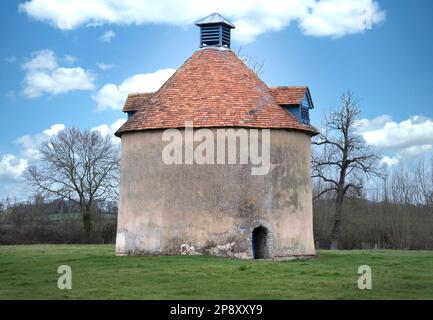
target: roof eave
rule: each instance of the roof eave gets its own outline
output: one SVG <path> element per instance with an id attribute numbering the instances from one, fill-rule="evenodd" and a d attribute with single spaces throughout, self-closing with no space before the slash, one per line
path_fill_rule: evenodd
<path id="1" fill-rule="evenodd" d="M 217 13 L 212 13 L 206 17 L 199 20 L 195 22 L 195 25 L 198 26 L 208 25 L 217 24 L 223 24 L 229 27 L 230 28 L 235 29 L 235 25 L 219 14 Z M 211 19 L 215 17 L 219 18 L 217 20 L 213 20 Z"/>
<path id="2" fill-rule="evenodd" d="M 242 125 L 236 126 L 198 126 L 194 127 L 195 129 L 206 128 L 236 128 L 257 129 L 281 130 L 295 131 L 306 133 L 312 137 L 317 135 L 320 133 L 314 126 L 310 125 L 304 125 L 300 123 L 298 128 L 292 127 L 262 127 Z M 179 129 L 186 128 L 181 126 L 177 127 L 155 128 L 131 129 L 122 130 L 123 126 L 114 133 L 115 136 L 121 138 L 122 134 L 150 131 L 156 130 Z"/>

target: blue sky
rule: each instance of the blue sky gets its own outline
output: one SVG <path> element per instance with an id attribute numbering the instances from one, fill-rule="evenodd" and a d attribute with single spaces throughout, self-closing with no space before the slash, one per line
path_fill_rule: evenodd
<path id="1" fill-rule="evenodd" d="M 194 20 L 218 10 L 238 26 L 233 36 L 232 49 L 242 48 L 242 53 L 264 63 L 263 80 L 269 85 L 309 85 L 316 108 L 312 113 L 312 123 L 319 127 L 322 114 L 338 105 L 340 94 L 350 89 L 361 99 L 362 119 L 359 130 L 368 143 L 378 148 L 382 153 L 385 161 L 391 165 L 404 161 L 410 161 L 431 153 L 433 140 L 433 2 L 428 0 L 320 0 L 278 0 L 236 4 L 231 1 L 157 1 L 132 1 L 128 4 L 116 5 L 104 0 L 64 1 L 33 0 L 29 1 L 0 1 L 0 33 L 3 44 L 0 49 L 0 198 L 19 193 L 21 189 L 22 172 L 37 156 L 34 146 L 65 126 L 78 126 L 82 128 L 97 128 L 106 134 L 112 133 L 124 117 L 120 109 L 127 90 L 142 91 L 154 90 L 198 48 L 198 28 L 193 25 Z M 361 6 L 368 6 L 371 29 L 360 28 L 358 19 L 362 18 Z"/>

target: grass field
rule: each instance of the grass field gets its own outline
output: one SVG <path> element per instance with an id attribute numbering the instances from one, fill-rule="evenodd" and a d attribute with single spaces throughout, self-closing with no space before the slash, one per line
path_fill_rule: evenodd
<path id="1" fill-rule="evenodd" d="M 244 261 L 213 257 L 193 256 L 136 257 L 115 257 L 113 245 L 38 245 L 36 246 L 0 246 L 0 299 L 433 299 L 433 252 L 375 251 L 322 251 L 319 259 L 280 262 Z M 357 286 L 357 270 L 360 265 L 371 265 L 373 276 L 373 290 L 359 290 Z M 57 267 L 64 264 L 69 265 L 72 269 L 72 290 L 58 290 L 57 285 Z"/>

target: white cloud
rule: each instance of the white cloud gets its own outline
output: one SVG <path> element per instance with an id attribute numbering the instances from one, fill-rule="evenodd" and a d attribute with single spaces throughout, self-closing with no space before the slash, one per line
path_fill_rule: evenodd
<path id="1" fill-rule="evenodd" d="M 21 155 L 25 158 L 31 160 L 36 160 L 38 159 L 40 155 L 38 149 L 39 144 L 43 141 L 44 136 L 41 134 L 38 134 L 34 135 L 25 135 L 20 137 L 16 139 L 16 143 L 18 143 L 21 147 Z"/>
<path id="2" fill-rule="evenodd" d="M 58 59 L 53 51 L 49 50 L 42 50 L 32 54 L 32 58 L 22 66 L 26 73 L 24 83 L 24 95 L 29 98 L 37 97 L 45 93 L 56 95 L 76 90 L 92 90 L 94 87 L 94 78 L 93 74 L 79 67 L 71 67 L 71 68 L 59 66 Z"/>
<path id="3" fill-rule="evenodd" d="M 116 35 L 114 31 L 110 30 L 107 31 L 102 35 L 101 36 L 99 39 L 103 42 L 110 42 Z"/>
<path id="4" fill-rule="evenodd" d="M 108 24 L 143 24 L 158 23 L 176 25 L 191 25 L 198 19 L 204 17 L 213 12 L 218 12 L 232 20 L 237 27 L 234 32 L 234 39 L 244 43 L 252 41 L 259 35 L 271 31 L 278 31 L 288 26 L 293 22 L 298 24 L 303 33 L 313 36 L 322 36 L 337 37 L 362 32 L 385 20 L 385 13 L 379 6 L 378 2 L 373 0 L 270 0 L 242 1 L 222 0 L 218 1 L 210 0 L 191 0 L 187 1 L 169 0 L 162 1 L 144 0 L 115 1 L 109 0 L 29 0 L 19 6 L 20 10 L 37 20 L 47 22 L 62 30 L 70 30 L 82 26 L 90 26 Z"/>
<path id="5" fill-rule="evenodd" d="M 10 154 L 5 154 L 0 161 L 0 178 L 3 179 L 16 179 L 26 170 L 28 165 L 28 161 L 25 159 L 17 159 L 14 155 Z"/>
<path id="6" fill-rule="evenodd" d="M 65 124 L 54 124 L 49 128 L 45 130 L 41 133 L 30 135 L 25 135 L 20 137 L 16 139 L 16 143 L 20 144 L 21 150 L 21 156 L 27 160 L 31 161 L 39 159 L 40 154 L 39 153 L 38 148 L 42 142 L 46 141 L 50 138 L 58 134 L 61 130 L 65 129 Z"/>
<path id="7" fill-rule="evenodd" d="M 400 160 L 399 157 L 391 157 L 385 156 L 380 160 L 380 164 L 386 164 L 388 166 L 393 166 L 399 164 Z"/>
<path id="8" fill-rule="evenodd" d="M 128 94 L 133 93 L 152 92 L 158 90 L 161 86 L 175 71 L 174 69 L 167 68 L 169 69 L 162 69 L 152 73 L 142 74 L 137 74 L 125 80 L 119 86 L 111 83 L 104 85 L 97 93 L 92 96 L 97 103 L 97 110 L 116 109 L 122 109 L 124 103 Z"/>
<path id="9" fill-rule="evenodd" d="M 420 156 L 425 153 L 431 150 L 432 150 L 432 144 L 426 144 L 422 145 L 416 145 L 403 149 L 401 152 L 402 155 L 408 157 L 416 157 Z"/>
<path id="10" fill-rule="evenodd" d="M 375 25 L 380 23 L 385 20 L 385 13 L 380 8 L 376 1 L 364 0 L 351 1 L 343 0 L 329 0 L 327 1 L 319 1 L 312 6 L 312 11 L 300 20 L 300 28 L 305 34 L 319 37 L 326 36 L 335 38 L 351 34 L 361 33 L 368 29 L 370 29 Z"/>
<path id="11" fill-rule="evenodd" d="M 57 135 L 58 133 L 67 127 L 63 124 L 54 124 L 40 133 L 25 135 L 15 139 L 15 143 L 19 145 L 20 148 L 19 155 L 6 154 L 2 156 L 0 163 L 0 178 L 6 177 L 16 179 L 22 174 L 29 164 L 40 159 L 40 154 L 38 150 L 39 146 L 44 142 Z M 103 135 L 115 132 L 126 120 L 122 119 L 120 119 L 109 125 L 104 124 L 91 129 L 100 131 Z"/>
<path id="12" fill-rule="evenodd" d="M 49 137 L 55 136 L 56 135 L 61 131 L 65 129 L 65 125 L 63 124 L 55 124 L 50 127 L 50 128 L 43 131 L 43 135 L 44 134 Z"/>
<path id="13" fill-rule="evenodd" d="M 98 68 L 102 71 L 106 71 L 111 69 L 113 68 L 113 64 L 107 64 L 102 62 L 98 62 L 100 63 L 97 63 Z"/>
<path id="14" fill-rule="evenodd" d="M 116 143 L 120 143 L 120 139 L 113 135 L 126 121 L 125 119 L 121 118 L 112 123 L 113 124 L 103 124 L 98 126 L 91 129 L 93 131 L 97 131 L 101 133 L 101 135 L 105 136 L 109 135 L 112 136 L 112 140 Z"/>
<path id="15" fill-rule="evenodd" d="M 432 150 L 433 146 L 433 120 L 429 118 L 420 116 L 412 116 L 408 119 L 400 122 L 395 122 L 389 115 L 383 115 L 372 120 L 364 119 L 360 120 L 357 124 L 357 130 L 363 137 L 368 144 L 373 146 L 385 153 L 396 153 L 398 157 L 393 159 L 394 163 L 400 157 L 417 157 L 426 152 Z M 390 162 L 390 158 L 382 160 L 385 162 Z"/>
<path id="16" fill-rule="evenodd" d="M 74 64 L 77 60 L 78 59 L 74 56 L 70 55 L 65 55 L 64 58 L 63 58 L 66 63 L 72 65 L 70 64 Z"/>
<path id="17" fill-rule="evenodd" d="M 357 131 L 361 132 L 361 133 L 373 131 L 381 129 L 388 123 L 393 122 L 392 117 L 388 115 L 381 115 L 371 120 L 367 119 L 362 119 L 358 120 L 355 124 L 355 126 L 357 129 Z"/>
<path id="18" fill-rule="evenodd" d="M 20 137 L 14 140 L 20 147 L 19 151 L 17 155 L 9 154 L 0 155 L 0 196 L 10 196 L 20 198 L 25 198 L 32 190 L 26 190 L 26 186 L 23 182 L 23 173 L 25 172 L 29 165 L 36 163 L 40 158 L 40 154 L 38 148 L 42 142 L 48 141 L 52 137 L 56 135 L 62 130 L 66 128 L 64 124 L 53 124 L 48 128 L 39 133 L 26 135 Z M 127 120 L 124 119 L 119 119 L 111 124 L 105 124 L 92 128 L 92 131 L 96 130 L 105 135 L 111 134 L 113 142 L 119 143 L 120 139 L 114 136 L 114 132 Z"/>

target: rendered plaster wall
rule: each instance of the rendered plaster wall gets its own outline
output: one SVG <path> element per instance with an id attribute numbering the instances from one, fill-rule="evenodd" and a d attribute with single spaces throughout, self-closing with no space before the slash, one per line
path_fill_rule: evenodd
<path id="1" fill-rule="evenodd" d="M 301 132 L 282 130 L 271 130 L 270 141 L 271 170 L 267 175 L 255 176 L 251 174 L 251 164 L 215 164 L 211 165 L 185 164 L 166 165 L 162 160 L 162 150 L 169 143 L 162 140 L 162 129 L 123 134 L 121 140 L 121 180 L 116 253 L 120 255 L 147 254 L 177 254 L 181 253 L 223 255 L 241 258 L 253 258 L 252 235 L 254 228 L 262 226 L 268 230 L 267 241 L 267 258 L 315 254 L 313 234 L 310 156 L 310 136 Z"/>

